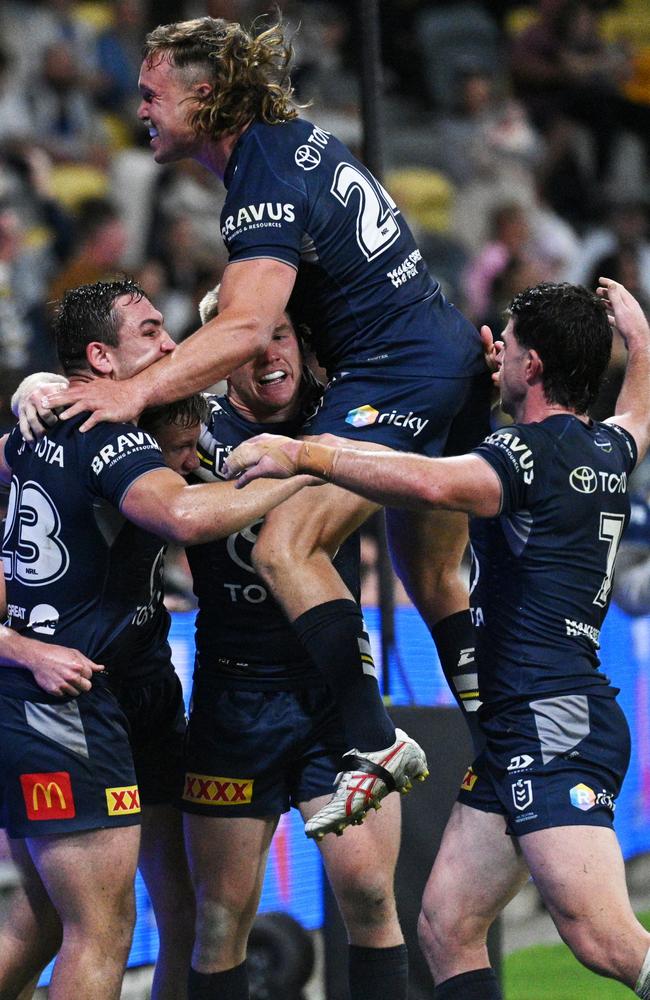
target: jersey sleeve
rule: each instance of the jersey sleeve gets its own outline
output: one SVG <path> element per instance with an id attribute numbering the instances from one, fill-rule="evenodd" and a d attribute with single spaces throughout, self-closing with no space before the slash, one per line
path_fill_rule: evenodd
<path id="1" fill-rule="evenodd" d="M 631 434 L 621 426 L 615 423 L 609 423 L 605 425 L 609 430 L 613 432 L 613 436 L 622 454 L 625 465 L 625 470 L 628 475 L 632 472 L 636 465 L 638 456 L 638 452 L 635 440 Z"/>
<path id="2" fill-rule="evenodd" d="M 307 201 L 306 194 L 299 184 L 293 185 L 278 175 L 261 144 L 252 136 L 253 141 L 247 152 L 246 162 L 241 164 L 230 185 L 221 218 L 222 234 L 231 262 L 261 258 L 269 258 L 279 260 L 297 269 L 299 262 L 306 225 Z"/>
<path id="3" fill-rule="evenodd" d="M 153 436 L 132 424 L 101 424 L 87 433 L 88 467 L 92 492 L 119 508 L 130 486 L 143 475 L 151 471 L 166 467 L 160 447 Z"/>
<path id="4" fill-rule="evenodd" d="M 5 446 L 4 453 L 6 463 L 13 468 L 18 454 L 18 449 L 25 443 L 21 433 L 18 424 L 9 433 Z"/>
<path id="5" fill-rule="evenodd" d="M 493 468 L 500 480 L 502 487 L 502 505 L 500 513 L 506 515 L 526 507 L 528 503 L 528 495 L 534 479 L 534 469 L 532 435 L 530 428 L 515 425 L 492 433 L 474 450 L 474 454 L 479 455 Z"/>

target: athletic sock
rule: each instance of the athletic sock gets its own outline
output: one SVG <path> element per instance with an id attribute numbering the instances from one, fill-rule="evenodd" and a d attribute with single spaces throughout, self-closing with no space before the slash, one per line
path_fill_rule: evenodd
<path id="1" fill-rule="evenodd" d="M 231 969 L 215 973 L 201 973 L 190 967 L 188 981 L 188 1000 L 249 1000 L 249 987 L 246 960 L 239 965 Z"/>
<path id="2" fill-rule="evenodd" d="M 434 995 L 436 1000 L 503 1000 L 503 995 L 493 969 L 486 968 L 464 973 L 453 977 L 440 984 L 436 985 Z"/>
<path id="3" fill-rule="evenodd" d="M 380 692 L 367 634 L 360 608 L 353 600 L 339 599 L 318 605 L 301 615 L 292 625 L 306 650 L 327 681 L 336 701 L 349 747 L 365 751 L 383 750 L 395 741 L 395 729 L 385 710 Z"/>
<path id="4" fill-rule="evenodd" d="M 439 621 L 430 631 L 436 646 L 445 678 L 462 712 L 470 732 L 476 754 L 480 753 L 485 744 L 485 738 L 480 728 L 478 718 L 478 709 L 481 704 L 479 697 L 477 671 L 475 660 L 475 634 L 469 609 L 451 615 Z"/>
<path id="5" fill-rule="evenodd" d="M 397 946 L 382 948 L 372 948 L 350 945 L 349 950 L 349 983 L 351 1000 L 407 1000 L 408 992 L 408 955 L 406 945 L 402 944 Z"/>
<path id="6" fill-rule="evenodd" d="M 633 991 L 644 1000 L 650 1000 L 650 948 L 646 955 Z"/>

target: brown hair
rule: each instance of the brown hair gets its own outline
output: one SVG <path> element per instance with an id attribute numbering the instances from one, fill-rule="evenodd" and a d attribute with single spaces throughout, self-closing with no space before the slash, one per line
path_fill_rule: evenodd
<path id="1" fill-rule="evenodd" d="M 294 102 L 288 68 L 293 52 L 291 45 L 286 41 L 281 21 L 256 35 L 242 28 L 240 24 L 219 18 L 202 17 L 157 27 L 146 36 L 143 57 L 149 67 L 166 57 L 175 68 L 188 71 L 188 81 L 197 82 L 197 71 L 205 74 L 212 87 L 212 93 L 205 99 L 196 98 L 196 108 L 189 114 L 189 123 L 195 131 L 216 139 L 237 131 L 254 118 L 269 124 L 277 124 L 296 118 L 299 106 Z"/>

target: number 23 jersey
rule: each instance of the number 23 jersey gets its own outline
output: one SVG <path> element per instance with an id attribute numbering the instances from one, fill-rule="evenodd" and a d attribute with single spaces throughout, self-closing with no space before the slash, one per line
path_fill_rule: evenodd
<path id="1" fill-rule="evenodd" d="M 476 629 L 480 687 L 483 703 L 492 708 L 512 699 L 528 699 L 551 692 L 598 690 L 612 693 L 607 677 L 598 670 L 599 634 L 610 600 L 617 549 L 631 512 L 626 481 L 636 462 L 636 446 L 628 432 L 613 424 L 585 423 L 572 415 L 558 414 L 538 423 L 505 427 L 490 435 L 474 452 L 487 461 L 501 479 L 503 497 L 501 514 L 493 519 L 474 518 L 471 522 L 472 569 L 470 583 L 472 614 Z"/>
<path id="2" fill-rule="evenodd" d="M 131 424 L 99 424 L 83 435 L 77 430 L 81 417 L 58 424 L 31 449 L 25 444 L 17 427 L 11 432 L 5 446 L 5 459 L 13 471 L 3 544 L 3 558 L 10 626 L 28 637 L 75 648 L 113 672 L 136 672 L 140 658 L 150 663 L 151 655 L 170 656 L 166 640 L 169 618 L 162 604 L 161 578 L 164 543 L 158 537 L 129 523 L 118 508 L 131 485 L 144 474 L 165 466 L 155 438 Z M 45 696 L 28 670 L 5 667 L 0 670 L 0 685 L 18 697 Z"/>

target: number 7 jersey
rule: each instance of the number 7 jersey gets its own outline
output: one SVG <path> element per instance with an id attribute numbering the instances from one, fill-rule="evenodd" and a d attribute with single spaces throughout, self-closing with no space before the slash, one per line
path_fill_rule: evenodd
<path id="1" fill-rule="evenodd" d="M 485 368 L 478 332 L 459 313 L 440 310 L 440 285 L 433 281 L 406 222 L 389 194 L 341 142 L 328 132 L 301 119 L 273 126 L 255 121 L 240 137 L 230 158 L 224 180 L 227 192 L 220 223 L 230 262 L 266 258 L 282 261 L 298 271 L 291 307 L 295 321 L 309 325 L 312 345 L 321 365 L 331 373 L 344 367 L 373 366 L 399 375 L 452 377 L 480 374 Z"/>
<path id="2" fill-rule="evenodd" d="M 636 447 L 629 433 L 614 424 L 586 423 L 569 414 L 557 414 L 537 423 L 505 427 L 490 435 L 475 452 L 488 462 L 502 481 L 503 505 L 498 518 L 471 520 L 472 570 L 470 583 L 472 614 L 477 631 L 476 653 L 482 701 L 491 709 L 514 699 L 530 699 L 551 693 L 596 691 L 614 693 L 598 666 L 599 633 L 610 601 L 617 549 L 631 513 L 626 481 L 636 462 Z"/>

